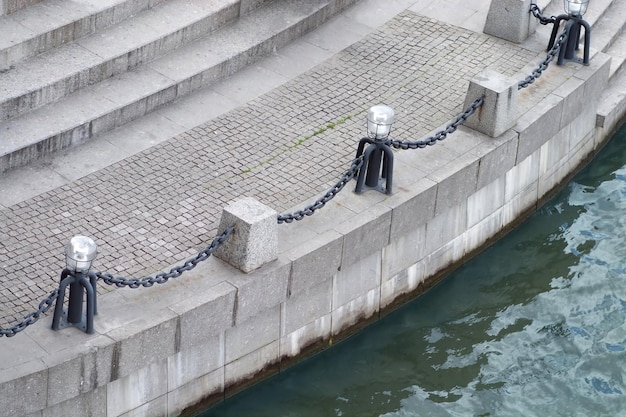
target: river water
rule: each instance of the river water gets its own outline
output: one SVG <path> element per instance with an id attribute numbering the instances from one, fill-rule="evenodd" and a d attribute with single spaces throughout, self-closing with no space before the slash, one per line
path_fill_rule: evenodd
<path id="1" fill-rule="evenodd" d="M 205 412 L 202 416 L 394 416 L 626 416 L 626 162 L 626 128 L 622 128 L 596 158 L 559 193 L 527 221 L 493 246 L 451 274 L 429 292 L 382 319 L 364 331 Z"/>

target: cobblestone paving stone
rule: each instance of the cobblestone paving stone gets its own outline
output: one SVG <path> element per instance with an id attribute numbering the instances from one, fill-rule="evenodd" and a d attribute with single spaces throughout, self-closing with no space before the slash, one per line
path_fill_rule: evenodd
<path id="1" fill-rule="evenodd" d="M 0 211 L 0 326 L 10 326 L 38 307 L 38 302 L 55 289 L 64 263 L 64 247 L 71 236 L 82 234 L 93 237 L 100 250 L 93 268 L 119 276 L 134 277 L 150 275 L 193 256 L 214 238 L 222 209 L 227 202 L 242 196 L 251 196 L 281 212 L 310 202 L 335 183 L 353 159 L 358 139 L 365 134 L 365 113 L 372 104 L 384 103 L 397 110 L 393 138 L 408 140 L 420 139 L 452 119 L 461 111 L 469 80 L 488 66 L 511 77 L 538 55 L 511 43 L 452 26 L 406 11 L 366 38 L 301 76 L 217 120 L 210 121 L 164 143 L 60 188 Z M 99 292 L 113 290 L 100 283 Z"/>

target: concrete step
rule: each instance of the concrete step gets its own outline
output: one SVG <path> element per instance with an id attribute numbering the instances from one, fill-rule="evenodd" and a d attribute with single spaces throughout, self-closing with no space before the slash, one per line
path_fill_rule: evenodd
<path id="1" fill-rule="evenodd" d="M 613 1 L 613 3 L 607 8 L 605 12 L 598 20 L 596 27 L 594 27 L 591 33 L 591 44 L 593 48 L 598 49 L 612 56 L 610 75 L 611 80 L 624 66 L 624 61 L 626 52 L 625 48 L 624 29 L 624 16 L 626 16 L 626 2 L 622 1 Z"/>
<path id="2" fill-rule="evenodd" d="M 116 25 L 13 65 L 11 69 L 0 74 L 0 122 L 56 101 L 80 89 L 137 67 L 236 20 L 239 15 L 240 0 L 207 1 L 203 0 L 172 0 L 162 3 Z"/>
<path id="3" fill-rule="evenodd" d="M 44 0 L 5 0 L 0 3 L 0 16 L 5 15 L 11 14 L 17 12 L 17 11 L 32 5 L 38 3 L 42 2 Z"/>
<path id="4" fill-rule="evenodd" d="M 603 94 L 599 103 L 596 119 L 596 127 L 604 129 L 609 132 L 615 131 L 624 120 L 626 116 L 626 72 L 622 71 L 615 76 L 615 80 Z"/>
<path id="5" fill-rule="evenodd" d="M 610 79 L 608 87 L 601 97 L 598 107 L 596 119 L 596 126 L 611 132 L 616 129 L 626 116 L 626 71 L 624 71 L 624 63 L 626 60 L 626 33 L 622 33 L 606 52 L 612 57 Z"/>
<path id="6" fill-rule="evenodd" d="M 611 83 L 615 83 L 619 74 L 623 71 L 626 63 L 626 37 L 624 33 L 622 33 L 605 52 L 612 57 L 610 72 L 610 77 Z"/>
<path id="7" fill-rule="evenodd" d="M 626 116 L 626 74 L 624 70 L 626 62 L 626 32 L 622 24 L 623 18 L 626 14 L 626 2 L 620 1 L 614 1 L 603 16 L 599 19 L 600 23 L 597 29 L 592 30 L 592 47 L 599 48 L 612 57 L 609 78 L 609 85 L 601 97 L 596 117 L 596 126 L 608 132 L 614 132 L 623 121 Z"/>
<path id="8" fill-rule="evenodd" d="M 46 0 L 15 11 L 11 14 L 0 16 L 0 71 L 7 70 L 20 61 L 55 48 L 112 26 L 167 0 Z M 23 6 L 34 1 L 17 1 Z"/>
<path id="9" fill-rule="evenodd" d="M 85 142 L 95 135 L 106 132 L 149 112 L 230 75 L 247 65 L 271 53 L 295 38 L 318 26 L 332 16 L 357 0 L 281 0 L 266 3 L 235 22 L 194 42 L 178 48 L 169 54 L 129 71 L 104 80 L 98 84 L 83 88 L 54 103 L 6 121 L 0 124 L 0 172 L 28 163 L 50 153 Z"/>

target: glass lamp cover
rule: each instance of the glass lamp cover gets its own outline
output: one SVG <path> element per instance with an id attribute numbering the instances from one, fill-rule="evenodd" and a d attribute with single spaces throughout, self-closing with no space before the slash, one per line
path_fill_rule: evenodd
<path id="1" fill-rule="evenodd" d="M 564 0 L 564 8 L 567 14 L 574 16 L 580 16 L 584 15 L 586 11 L 588 6 L 589 0 Z"/>
<path id="2" fill-rule="evenodd" d="M 378 139 L 387 137 L 391 131 L 391 126 L 394 122 L 394 112 L 392 108 L 384 105 L 377 105 L 370 108 L 367 115 L 367 130 L 369 136 Z"/>
<path id="3" fill-rule="evenodd" d="M 78 272 L 85 272 L 89 270 L 92 262 L 95 258 L 97 254 L 97 247 L 95 243 L 91 238 L 83 236 L 74 236 L 70 241 L 66 247 L 66 262 L 68 269 Z"/>

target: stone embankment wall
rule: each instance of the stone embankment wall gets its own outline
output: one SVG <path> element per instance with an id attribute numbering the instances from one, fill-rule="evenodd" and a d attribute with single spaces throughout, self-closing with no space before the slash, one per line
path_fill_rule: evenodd
<path id="1" fill-rule="evenodd" d="M 390 196 L 371 191 L 360 196 L 345 190 L 316 215 L 278 230 L 279 258 L 246 275 L 213 257 L 177 281 L 138 292 L 124 289 L 100 296 L 100 316 L 108 319 L 97 322 L 97 335 L 52 332 L 44 325 L 39 326 L 53 344 L 72 338 L 77 346 L 48 359 L 13 370 L 15 382 L 2 388 L 10 398 L 28 398 L 28 408 L 3 410 L 10 416 L 153 416 L 191 414 L 195 406 L 209 404 L 232 394 L 249 383 L 280 370 L 302 356 L 333 343 L 429 285 L 525 217 L 597 150 L 611 132 L 596 128 L 596 104 L 607 83 L 610 58 L 598 52 L 589 66 L 574 65 L 552 68 L 536 85 L 518 94 L 520 114 L 514 127 L 495 139 L 463 127 L 443 143 L 418 151 L 396 153 L 394 193 Z M 415 168 L 432 167 L 427 175 Z"/>

